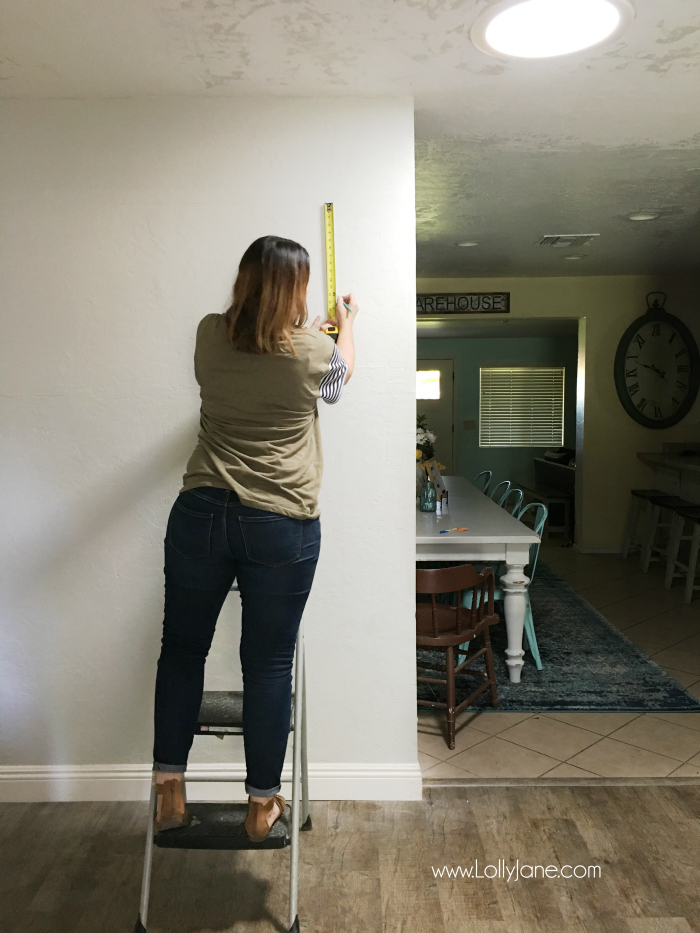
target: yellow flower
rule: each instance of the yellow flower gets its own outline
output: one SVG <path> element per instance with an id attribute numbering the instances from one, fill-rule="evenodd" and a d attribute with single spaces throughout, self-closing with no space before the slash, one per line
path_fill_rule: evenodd
<path id="1" fill-rule="evenodd" d="M 418 461 L 420 460 L 422 456 L 422 452 L 420 449 L 416 449 L 416 460 Z"/>
<path id="2" fill-rule="evenodd" d="M 438 468 L 440 471 L 444 471 L 446 468 L 447 467 L 443 464 L 438 462 Z"/>

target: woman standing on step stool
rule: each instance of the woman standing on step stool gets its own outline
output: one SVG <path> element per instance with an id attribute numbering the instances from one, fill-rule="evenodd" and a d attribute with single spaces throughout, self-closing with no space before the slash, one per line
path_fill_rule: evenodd
<path id="1" fill-rule="evenodd" d="M 238 583 L 242 604 L 241 660 L 244 686 L 243 725 L 249 807 L 245 827 L 251 839 L 262 841 L 284 808 L 280 782 L 290 725 L 292 666 L 298 628 L 314 575 L 320 547 L 319 495 L 323 462 L 316 400 L 336 403 L 354 368 L 353 322 L 358 308 L 353 294 L 337 299 L 337 322 L 316 320 L 306 328 L 309 253 L 296 242 L 268 235 L 253 242 L 241 259 L 230 308 L 223 314 L 207 314 L 198 325 L 194 369 L 202 393 L 199 442 L 187 465 L 183 485 L 169 516 L 165 542 L 165 608 L 162 643 L 156 678 L 154 762 L 158 800 L 155 828 L 158 832 L 187 824 L 184 776 L 202 699 L 205 661 L 211 645 L 219 612 L 235 579 Z M 339 330 L 337 345 L 323 330 L 336 322 Z"/>

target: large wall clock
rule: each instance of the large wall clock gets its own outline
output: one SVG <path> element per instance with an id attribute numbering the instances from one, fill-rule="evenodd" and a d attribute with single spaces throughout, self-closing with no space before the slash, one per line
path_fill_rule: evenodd
<path id="1" fill-rule="evenodd" d="M 684 323 L 664 310 L 665 293 L 653 292 L 647 296 L 647 312 L 632 323 L 623 334 L 617 349 L 614 367 L 615 384 L 621 403 L 630 416 L 648 428 L 666 428 L 679 422 L 690 410 L 697 396 L 700 385 L 700 354 L 692 334 Z"/>

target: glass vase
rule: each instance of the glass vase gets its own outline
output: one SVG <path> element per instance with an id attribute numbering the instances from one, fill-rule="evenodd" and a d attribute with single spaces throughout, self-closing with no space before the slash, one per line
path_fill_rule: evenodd
<path id="1" fill-rule="evenodd" d="M 429 480 L 427 480 L 420 489 L 419 502 L 419 510 L 426 512 L 435 512 L 437 505 L 437 493 L 434 484 Z"/>

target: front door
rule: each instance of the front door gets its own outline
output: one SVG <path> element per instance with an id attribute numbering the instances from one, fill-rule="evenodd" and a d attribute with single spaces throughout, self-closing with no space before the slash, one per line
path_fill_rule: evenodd
<path id="1" fill-rule="evenodd" d="M 453 415 L 454 393 L 454 361 L 450 359 L 418 359 L 417 364 L 417 414 L 426 416 L 427 427 L 436 435 L 437 439 L 434 446 L 436 459 L 446 468 L 442 472 L 446 475 L 453 474 L 455 466 L 453 459 L 453 431 L 454 419 Z"/>

